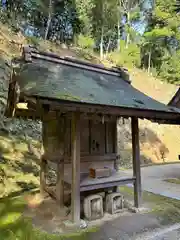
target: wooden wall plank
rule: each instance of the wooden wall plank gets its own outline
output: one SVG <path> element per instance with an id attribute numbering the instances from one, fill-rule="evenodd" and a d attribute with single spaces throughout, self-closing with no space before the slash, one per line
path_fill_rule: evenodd
<path id="1" fill-rule="evenodd" d="M 114 168 L 114 159 L 111 161 L 105 161 L 107 160 L 103 161 L 89 162 L 81 162 L 80 167 L 80 172 L 83 173 L 88 173 L 90 168 L 96 167 L 99 168 L 103 168 L 104 166 L 108 167 L 113 170 Z M 64 175 L 67 175 L 68 176 L 72 174 L 72 163 L 65 163 L 64 166 Z M 51 162 L 51 165 L 54 170 L 57 168 L 57 163 Z"/>
<path id="2" fill-rule="evenodd" d="M 105 129 L 104 124 L 103 124 L 100 122 L 92 122 L 92 130 L 91 139 L 92 137 L 91 142 L 91 153 L 94 154 L 105 154 Z"/>
<path id="3" fill-rule="evenodd" d="M 108 147 L 109 153 L 108 151 L 109 155 L 111 153 L 116 153 L 115 149 L 114 148 L 115 141 L 116 141 L 114 133 L 115 122 L 108 122 L 108 141 L 109 139 L 108 143 Z"/>
<path id="4" fill-rule="evenodd" d="M 80 120 L 81 132 L 80 131 L 81 136 L 80 137 L 81 141 L 80 139 L 81 143 L 81 156 L 84 155 L 90 154 L 89 153 L 89 143 L 90 145 L 89 140 L 90 140 L 89 135 L 90 134 L 89 131 L 89 120 Z"/>
<path id="5" fill-rule="evenodd" d="M 107 122 L 106 121 L 104 125 L 105 127 L 105 152 L 106 154 L 109 153 L 109 126 Z"/>
<path id="6" fill-rule="evenodd" d="M 92 120 L 89 120 L 89 154 L 91 154 L 91 149 L 92 135 Z"/>
<path id="7" fill-rule="evenodd" d="M 56 191 L 56 198 L 59 203 L 60 207 L 63 207 L 64 205 L 64 162 L 60 162 L 62 163 L 58 163 L 57 166 L 57 176 Z"/>

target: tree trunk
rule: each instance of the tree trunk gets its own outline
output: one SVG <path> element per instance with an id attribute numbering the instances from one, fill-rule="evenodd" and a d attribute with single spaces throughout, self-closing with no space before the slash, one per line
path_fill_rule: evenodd
<path id="1" fill-rule="evenodd" d="M 151 68 L 151 49 L 148 54 L 148 74 L 150 74 Z"/>
<path id="2" fill-rule="evenodd" d="M 118 32 L 117 45 L 117 50 L 120 51 L 120 39 L 121 41 L 120 36 L 121 38 L 120 29 L 120 20 L 118 17 L 118 22 L 117 26 L 118 28 Z"/>
<path id="3" fill-rule="evenodd" d="M 51 22 L 52 18 L 52 0 L 49 0 L 49 8 L 48 19 L 46 28 L 45 33 L 44 39 L 46 40 L 49 32 Z"/>
<path id="4" fill-rule="evenodd" d="M 128 48 L 130 41 L 130 35 L 129 31 L 130 25 L 130 12 L 127 12 L 127 22 L 128 30 L 126 40 L 126 48 Z"/>
<path id="5" fill-rule="evenodd" d="M 121 16 L 122 18 L 121 13 L 121 1 L 120 0 L 118 1 L 118 5 L 117 20 L 117 51 L 118 51 L 122 50 L 120 48 L 121 34 L 121 29 L 120 28 L 122 23 L 121 22 Z"/>
<path id="6" fill-rule="evenodd" d="M 100 58 L 102 61 L 104 53 L 103 51 L 104 39 L 104 26 L 102 26 L 101 29 L 101 35 L 100 48 Z"/>
<path id="7" fill-rule="evenodd" d="M 106 50 L 106 57 L 107 55 L 108 54 L 111 41 L 111 37 L 110 35 L 108 42 Z"/>

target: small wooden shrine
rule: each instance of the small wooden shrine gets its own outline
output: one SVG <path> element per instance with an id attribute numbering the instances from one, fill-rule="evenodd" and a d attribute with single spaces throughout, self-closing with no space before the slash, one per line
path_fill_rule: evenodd
<path id="1" fill-rule="evenodd" d="M 73 222 L 78 223 L 80 219 L 81 206 L 84 206 L 85 215 L 91 219 L 93 206 L 89 205 L 94 199 L 98 199 L 100 205 L 98 210 L 101 217 L 103 214 L 103 197 L 98 193 L 105 192 L 106 204 L 106 210 L 113 213 L 115 210 L 112 205 L 113 200 L 120 196 L 117 190 L 118 186 L 130 183 L 134 183 L 134 201 L 135 207 L 139 208 L 141 201 L 141 188 L 140 157 L 139 138 L 138 119 L 147 119 L 168 124 L 180 124 L 180 110 L 170 107 L 158 102 L 142 93 L 133 87 L 128 79 L 128 73 L 123 69 L 109 68 L 66 57 L 61 57 L 52 53 L 45 52 L 41 52 L 31 47 L 24 47 L 22 57 L 13 61 L 14 66 L 9 87 L 9 94 L 6 115 L 11 117 L 14 116 L 41 118 L 43 125 L 42 137 L 43 139 L 44 153 L 41 159 L 40 182 L 41 192 L 46 191 L 55 197 L 62 208 L 65 203 L 65 192 L 69 190 L 70 194 L 71 214 Z M 132 136 L 133 176 L 125 175 L 119 168 L 119 158 L 117 150 L 117 122 L 119 118 L 131 118 Z M 47 165 L 55 166 L 56 176 L 55 180 L 53 184 L 49 184 L 47 180 Z M 22 103 L 26 103 L 26 109 L 19 107 Z M 123 200 L 119 198 L 118 207 Z"/>

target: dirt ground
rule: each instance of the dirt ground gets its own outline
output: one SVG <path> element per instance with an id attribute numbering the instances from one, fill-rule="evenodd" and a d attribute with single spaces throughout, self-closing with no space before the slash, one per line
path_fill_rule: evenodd
<path id="1" fill-rule="evenodd" d="M 164 181 L 164 179 L 179 177 L 180 164 L 172 164 L 168 165 L 146 167 L 142 168 L 142 187 L 145 191 L 143 194 L 143 204 L 139 212 L 135 213 L 125 208 L 123 212 L 113 215 L 111 215 L 106 213 L 103 218 L 92 222 L 84 221 L 87 225 L 87 231 L 96 226 L 96 231 L 92 232 L 90 231 L 87 236 L 89 240 L 97 239 L 100 240 L 125 240 L 129 239 L 133 240 L 138 239 L 146 240 L 142 236 L 150 236 L 150 232 L 154 233 L 154 239 L 160 240 L 165 238 L 160 237 L 164 234 L 169 237 L 165 239 L 170 239 L 171 234 L 165 231 L 169 226 L 179 222 L 179 210 L 180 202 L 176 196 L 172 194 L 174 190 L 177 196 L 178 193 L 177 184 Z M 25 210 L 24 215 L 32 220 L 33 226 L 49 233 L 61 234 L 67 231 L 63 223 L 65 221 L 70 220 L 70 209 L 66 208 L 61 210 L 57 203 L 49 197 L 44 199 L 38 194 L 34 195 L 26 196 L 26 200 L 28 206 Z M 133 205 L 133 189 L 126 186 L 119 189 L 124 196 L 126 201 L 131 205 Z M 179 229 L 176 229 L 171 233 L 179 236 Z M 145 188 L 152 182 L 150 191 Z M 171 196 L 167 196 L 169 187 L 171 190 Z M 124 207 L 128 207 L 126 203 Z M 69 230 L 74 231 L 74 229 L 69 229 Z M 155 187 L 156 192 L 153 187 Z"/>
<path id="2" fill-rule="evenodd" d="M 131 237 L 125 239 L 130 239 L 135 234 L 139 234 L 143 231 L 147 231 L 152 229 L 160 227 L 160 223 L 154 214 L 146 213 L 147 209 L 147 205 L 141 213 L 132 213 L 126 209 L 122 212 L 114 215 L 111 215 L 106 213 L 102 219 L 90 222 L 86 221 L 87 225 L 87 230 L 96 227 L 97 231 L 88 234 L 88 239 L 98 239 L 98 240 L 102 239 L 106 240 L 113 239 L 117 239 L 118 236 Z M 39 194 L 28 199 L 29 202 L 24 214 L 25 217 L 31 218 L 34 227 L 40 229 L 51 234 L 53 233 L 58 234 L 63 233 L 68 230 L 64 227 L 63 221 L 70 220 L 69 212 L 67 208 L 61 210 L 56 202 L 49 197 L 44 200 L 41 197 L 40 199 Z"/>

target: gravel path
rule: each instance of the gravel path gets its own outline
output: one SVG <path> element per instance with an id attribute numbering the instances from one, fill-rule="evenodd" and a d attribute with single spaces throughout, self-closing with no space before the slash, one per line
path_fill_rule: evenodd
<path id="1" fill-rule="evenodd" d="M 101 231 L 88 235 L 90 236 L 86 239 L 89 240 L 95 240 L 93 239 L 102 240 L 179 240 L 180 238 L 180 224 L 175 224 L 171 226 L 163 228 L 158 228 L 158 225 L 151 225 L 150 223 L 152 219 L 148 218 L 144 219 L 144 223 L 141 225 L 142 222 L 140 221 L 138 216 L 136 216 L 136 221 L 132 220 L 130 220 L 130 218 L 128 223 L 126 221 L 126 219 L 122 219 L 121 224 L 122 222 L 122 225 L 118 225 L 120 224 L 119 220 L 116 220 L 116 224 L 112 223 L 108 223 L 108 225 L 105 224 L 100 230 Z M 146 226 L 147 227 L 142 232 L 142 228 Z M 125 224 L 127 224 L 127 226 L 125 228 Z"/>
<path id="2" fill-rule="evenodd" d="M 98 232 L 89 235 L 89 240 L 97 239 L 100 240 L 180 240 L 180 224 L 176 224 L 165 228 L 162 228 L 155 216 L 147 214 L 135 214 L 130 216 L 123 216 L 113 221 L 108 222 L 103 224 Z M 141 169 L 142 177 L 142 189 L 153 193 L 172 198 L 180 200 L 180 184 L 178 188 L 177 184 L 165 182 L 164 180 L 170 178 L 180 178 L 180 164 L 169 164 L 167 165 L 144 167 Z M 127 174 L 132 173 L 132 170 L 126 170 Z"/>
<path id="3" fill-rule="evenodd" d="M 141 236 L 136 236 L 135 240 L 143 240 L 141 239 L 146 240 L 179 240 L 180 238 L 180 224 L 178 223 L 179 224 L 175 224 L 171 226 L 167 227 L 163 229 L 155 230 L 145 234 L 139 235 Z"/>
<path id="4" fill-rule="evenodd" d="M 104 222 L 101 226 L 98 232 L 93 233 L 89 234 L 88 239 L 89 240 L 95 240 L 93 239 L 102 240 L 127 240 L 131 239 L 132 240 L 136 240 L 137 236 L 144 236 L 144 234 L 149 232 L 153 229 L 160 228 L 160 225 L 158 219 L 154 216 L 150 214 L 148 214 L 150 215 L 137 213 L 138 214 L 130 214 L 127 216 L 122 216 L 110 221 Z M 142 239 L 144 238 L 140 238 L 138 239 Z"/>
<path id="5" fill-rule="evenodd" d="M 164 181 L 165 179 L 172 178 L 180 178 L 180 164 L 167 164 L 169 165 L 150 166 L 141 168 L 142 184 L 142 188 L 143 190 L 151 192 L 155 194 L 160 194 L 160 195 L 180 200 L 180 186 L 178 187 L 177 188 L 177 184 L 171 183 Z M 130 170 L 125 171 L 128 173 L 133 172 Z M 133 185 L 128 185 L 131 186 Z"/>
<path id="6" fill-rule="evenodd" d="M 157 218 L 156 220 L 153 216 L 141 215 L 134 215 L 132 216 L 119 218 L 114 221 L 103 224 L 99 231 L 95 233 L 90 234 L 87 239 L 88 240 L 95 240 L 93 239 L 102 240 L 179 240 L 180 238 L 180 224 L 176 224 L 162 228 L 158 223 Z"/>

